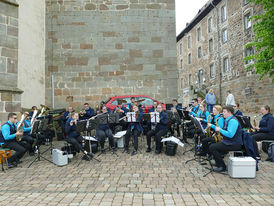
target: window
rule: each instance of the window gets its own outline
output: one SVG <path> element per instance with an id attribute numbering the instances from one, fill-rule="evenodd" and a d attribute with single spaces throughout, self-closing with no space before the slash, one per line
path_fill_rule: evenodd
<path id="1" fill-rule="evenodd" d="M 189 74 L 189 86 L 192 85 L 192 74 Z"/>
<path id="2" fill-rule="evenodd" d="M 210 64 L 210 76 L 211 80 L 213 78 L 215 78 L 215 71 L 214 64 Z"/>
<path id="3" fill-rule="evenodd" d="M 182 90 L 184 87 L 184 80 L 185 79 L 181 78 L 181 85 L 180 86 Z"/>
<path id="4" fill-rule="evenodd" d="M 191 48 L 191 38 L 192 37 L 188 36 L 188 48 Z"/>
<path id="5" fill-rule="evenodd" d="M 226 72 L 230 71 L 229 65 L 229 61 L 228 57 L 225 57 L 223 61 L 223 71 Z"/>
<path id="6" fill-rule="evenodd" d="M 188 57 L 188 64 L 191 64 L 192 62 L 191 52 L 190 54 L 189 52 Z"/>
<path id="7" fill-rule="evenodd" d="M 223 43 L 226 43 L 228 40 L 227 28 L 226 30 L 225 28 L 222 32 L 222 39 Z"/>
<path id="8" fill-rule="evenodd" d="M 201 58 L 202 56 L 202 48 L 200 47 L 198 47 L 198 58 Z"/>
<path id="9" fill-rule="evenodd" d="M 147 105 L 153 105 L 153 100 L 149 98 L 145 97 L 140 99 L 145 99 L 145 100 L 141 102 L 141 104 L 146 106 Z"/>
<path id="10" fill-rule="evenodd" d="M 209 52 L 212 52 L 213 50 L 213 39 L 210 39 L 209 42 Z"/>
<path id="11" fill-rule="evenodd" d="M 182 55 L 182 51 L 183 47 L 182 49 L 183 46 L 181 42 L 179 47 L 181 48 L 179 48 L 180 52 L 180 55 Z"/>
<path id="12" fill-rule="evenodd" d="M 197 31 L 197 41 L 200 41 L 201 39 L 201 28 L 198 28 Z"/>
<path id="13" fill-rule="evenodd" d="M 180 62 L 180 68 L 183 69 L 183 59 L 181 59 Z"/>
<path id="14" fill-rule="evenodd" d="M 211 16 L 208 20 L 208 33 L 212 32 L 212 18 Z"/>
<path id="15" fill-rule="evenodd" d="M 245 28 L 246 30 L 250 28 L 251 28 L 251 22 L 250 17 L 250 13 L 249 13 L 245 15 L 244 18 L 244 22 Z"/>
<path id="16" fill-rule="evenodd" d="M 198 75 L 199 80 L 199 84 L 202 84 L 204 80 L 203 79 L 203 70 L 199 70 L 199 77 Z"/>
<path id="17" fill-rule="evenodd" d="M 246 49 L 245 52 L 245 57 L 249 56 L 254 54 L 254 49 L 251 47 L 250 47 Z M 253 63 L 253 60 L 248 60 L 244 62 L 247 64 Z"/>
<path id="18" fill-rule="evenodd" d="M 225 4 L 222 8 L 221 6 L 221 16 L 222 22 L 226 21 L 227 19 L 227 14 L 226 7 Z"/>

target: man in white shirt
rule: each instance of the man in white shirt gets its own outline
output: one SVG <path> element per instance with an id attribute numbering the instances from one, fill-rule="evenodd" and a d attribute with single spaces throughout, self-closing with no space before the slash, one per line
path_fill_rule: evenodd
<path id="1" fill-rule="evenodd" d="M 234 106 L 235 102 L 234 96 L 231 92 L 230 90 L 227 90 L 226 105 L 227 106 Z"/>

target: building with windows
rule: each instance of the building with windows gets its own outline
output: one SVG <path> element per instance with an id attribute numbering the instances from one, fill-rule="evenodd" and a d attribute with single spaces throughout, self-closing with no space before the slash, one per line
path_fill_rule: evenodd
<path id="1" fill-rule="evenodd" d="M 247 66 L 250 65 L 251 61 L 243 61 L 244 57 L 253 53 L 255 48 L 250 48 L 246 49 L 245 45 L 253 40 L 254 36 L 252 29 L 252 22 L 250 19 L 251 15 L 262 13 L 264 8 L 256 6 L 246 0 L 210 0 L 202 7 L 194 18 L 177 37 L 177 62 L 179 74 L 178 89 L 179 99 L 185 106 L 189 103 L 192 97 L 203 96 L 207 93 L 209 89 L 213 89 L 219 103 L 225 104 L 226 90 L 230 89 L 234 95 L 236 102 L 240 103 L 240 107 L 246 112 L 253 112 L 258 111 L 260 105 L 268 104 L 272 107 L 274 106 L 273 99 L 274 89 L 270 79 L 266 77 L 260 81 L 253 68 L 251 71 L 246 71 Z"/>

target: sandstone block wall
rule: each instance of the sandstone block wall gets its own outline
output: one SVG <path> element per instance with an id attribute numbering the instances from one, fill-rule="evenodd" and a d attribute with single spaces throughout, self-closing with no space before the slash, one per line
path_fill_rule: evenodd
<path id="1" fill-rule="evenodd" d="M 89 1 L 83 0 L 68 1 L 62 0 L 46 0 L 46 104 L 51 106 L 51 92 L 50 77 L 53 73 L 55 80 L 55 107 L 64 107 L 70 105 L 77 107 L 81 106 L 85 101 L 95 105 L 111 96 L 130 94 L 146 94 L 163 101 L 168 101 L 177 96 L 177 87 L 176 50 L 175 27 L 175 0 L 149 0 L 145 1 L 137 0 L 93 0 Z"/>
<path id="2" fill-rule="evenodd" d="M 18 4 L 13 0 L 6 0 L 4 1 L 0 0 L 0 124 L 7 120 L 7 114 L 10 112 L 19 112 L 21 109 L 21 95 L 22 91 L 17 88 L 18 86 L 17 75 L 18 77 L 18 66 L 17 68 L 18 60 Z"/>

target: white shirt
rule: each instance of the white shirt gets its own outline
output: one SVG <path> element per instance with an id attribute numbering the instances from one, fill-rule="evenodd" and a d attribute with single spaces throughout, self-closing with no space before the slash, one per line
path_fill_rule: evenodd
<path id="1" fill-rule="evenodd" d="M 231 105 L 233 106 L 235 104 L 235 100 L 233 94 L 229 94 L 226 99 L 226 106 Z"/>

